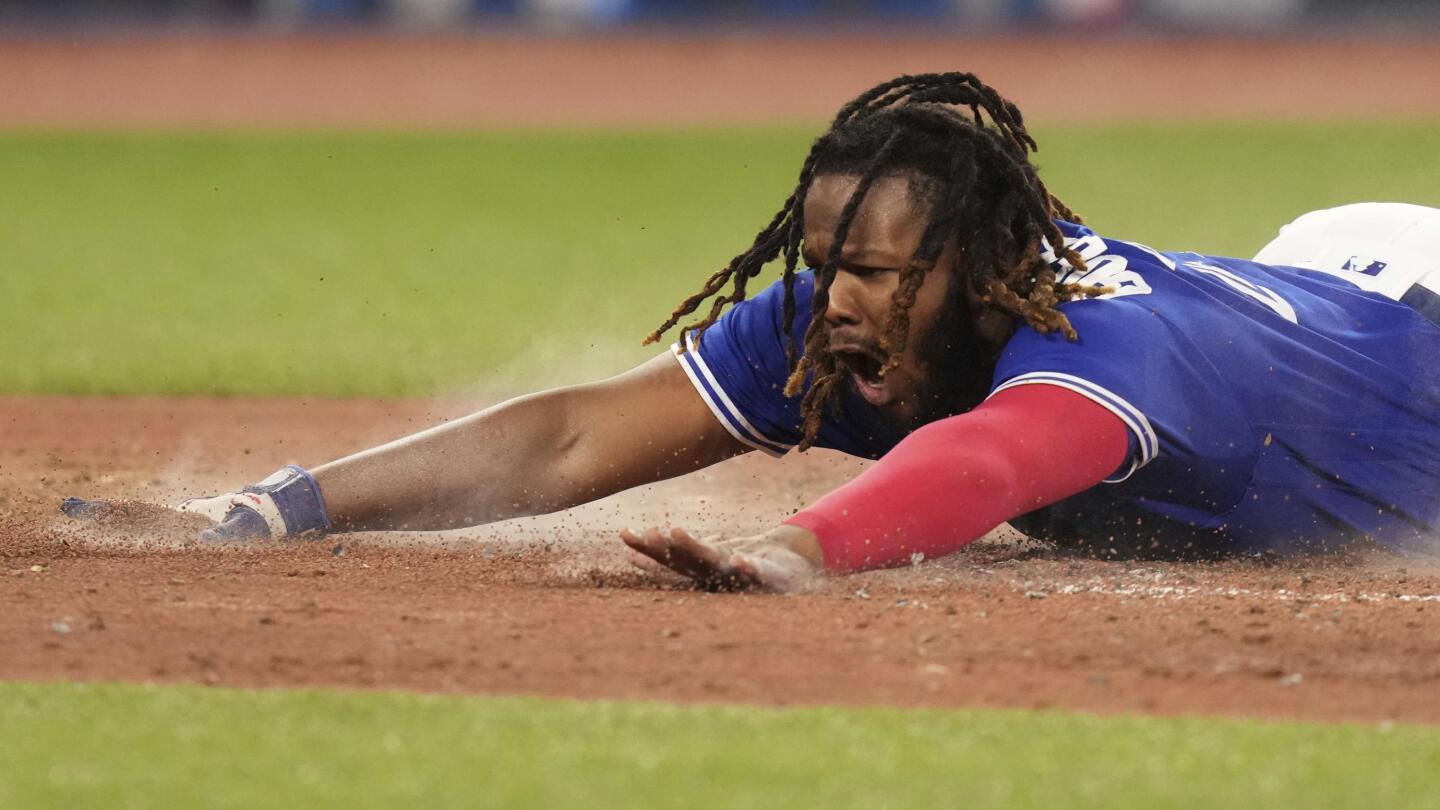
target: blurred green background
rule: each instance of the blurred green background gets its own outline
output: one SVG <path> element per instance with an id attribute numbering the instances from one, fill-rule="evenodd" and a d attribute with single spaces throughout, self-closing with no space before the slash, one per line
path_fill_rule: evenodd
<path id="1" fill-rule="evenodd" d="M 300 135 L 0 134 L 0 343 L 9 348 L 0 376 L 0 391 L 111 394 L 418 395 L 472 387 L 501 391 L 594 378 L 621 370 L 657 351 L 638 342 L 712 271 L 746 246 L 789 191 L 812 132 L 755 130 L 653 133 L 323 134 Z M 1348 202 L 1389 199 L 1440 206 L 1440 122 L 1399 125 L 1239 125 L 1049 128 L 1040 131 L 1038 163 L 1049 185 L 1102 232 L 1168 249 L 1248 256 L 1299 212 Z"/>

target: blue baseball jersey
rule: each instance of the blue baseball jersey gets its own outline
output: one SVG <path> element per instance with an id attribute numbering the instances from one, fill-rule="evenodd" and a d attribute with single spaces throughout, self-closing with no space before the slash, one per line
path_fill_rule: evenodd
<path id="1" fill-rule="evenodd" d="M 1129 453 L 1121 466 L 1098 487 L 1011 521 L 1026 533 L 1062 542 L 1115 538 L 1129 542 L 1197 543 L 1237 551 L 1308 549 L 1365 536 L 1397 548 L 1420 547 L 1440 523 L 1440 328 L 1413 306 L 1363 290 L 1336 274 L 1191 253 L 1162 253 L 1140 244 L 1103 237 L 1082 226 L 1059 222 L 1068 246 L 1086 260 L 1084 273 L 1048 254 L 1062 281 L 1108 288 L 1105 294 L 1060 305 L 1080 336 L 1075 342 L 1020 325 L 998 359 L 991 392 L 1025 384 L 1057 385 L 1083 395 L 1114 413 L 1129 430 Z M 788 368 L 780 283 L 728 311 L 688 352 L 677 352 L 682 366 L 717 417 L 738 440 L 771 454 L 783 454 L 801 440 L 799 399 L 783 395 Z M 858 395 L 846 393 L 815 444 L 864 457 L 879 458 L 900 440 Z M 810 318 L 811 275 L 797 275 L 798 311 L 789 333 L 795 353 Z"/>

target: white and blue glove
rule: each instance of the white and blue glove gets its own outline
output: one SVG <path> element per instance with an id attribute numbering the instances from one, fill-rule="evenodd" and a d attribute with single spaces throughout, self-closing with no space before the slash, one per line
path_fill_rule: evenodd
<path id="1" fill-rule="evenodd" d="M 332 527 L 319 486 L 309 472 L 296 465 L 289 465 L 261 481 L 238 492 L 188 500 L 175 507 L 176 511 L 204 516 L 215 522 L 214 526 L 201 532 L 200 539 L 207 542 L 229 542 L 322 535 L 331 531 Z M 61 504 L 61 512 L 73 518 L 97 518 L 103 516 L 110 502 L 67 497 Z"/>
<path id="2" fill-rule="evenodd" d="M 288 465 L 257 484 L 243 488 L 240 492 L 187 500 L 176 507 L 180 511 L 202 515 L 216 521 L 216 526 L 201 533 L 201 539 L 208 541 L 230 541 L 256 539 L 295 537 L 312 534 L 318 535 L 330 532 L 332 527 L 318 484 L 309 472 L 296 465 Z"/>

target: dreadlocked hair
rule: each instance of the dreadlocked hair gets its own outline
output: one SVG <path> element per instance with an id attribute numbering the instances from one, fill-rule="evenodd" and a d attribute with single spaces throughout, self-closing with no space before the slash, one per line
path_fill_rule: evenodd
<path id="1" fill-rule="evenodd" d="M 783 257 L 783 324 L 790 374 L 784 391 L 789 397 L 803 394 L 801 451 L 813 444 L 828 405 L 845 378 L 831 349 L 823 316 L 849 230 L 868 191 L 879 178 L 899 175 L 909 180 L 912 196 L 924 197 L 930 217 L 910 265 L 902 269 L 880 342 L 888 358 L 881 375 L 897 368 L 906 348 L 911 309 L 925 277 L 947 244 L 957 244 L 960 271 L 984 305 L 1019 318 L 1041 333 L 1059 331 L 1072 341 L 1078 335 L 1057 304 L 1097 292 L 1058 282 L 1051 260 L 1062 259 L 1081 271 L 1086 268 L 1081 257 L 1067 246 L 1054 220 L 1082 221 L 1041 182 L 1027 155 L 1038 147 L 1026 129 L 1019 109 L 970 73 L 903 75 L 870 89 L 842 107 L 828 130 L 815 140 L 802 165 L 796 188 L 747 250 L 710 276 L 698 292 L 685 299 L 645 343 L 652 343 L 715 295 L 706 316 L 684 328 L 697 343 L 726 307 L 746 300 L 748 282 L 772 261 Z M 804 231 L 804 204 L 815 177 L 831 174 L 854 176 L 859 180 L 841 213 L 827 257 L 815 271 L 811 315 L 798 359 L 791 331 L 797 309 L 795 282 Z"/>

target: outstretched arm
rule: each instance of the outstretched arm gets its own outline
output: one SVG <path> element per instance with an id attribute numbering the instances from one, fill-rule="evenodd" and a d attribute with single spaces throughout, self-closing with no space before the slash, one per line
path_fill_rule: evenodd
<path id="1" fill-rule="evenodd" d="M 313 471 L 336 529 L 346 531 L 398 529 L 425 530 L 454 528 L 565 509 L 626 489 L 683 474 L 748 451 L 719 424 L 669 352 L 612 379 L 520 397 L 466 417 L 321 466 Z"/>
<path id="2" fill-rule="evenodd" d="M 944 556 L 984 535 L 1002 522 L 1093 487 L 1118 468 L 1128 449 L 1128 433 L 1121 419 L 1092 400 L 1067 389 L 1049 385 L 1027 385 L 1005 389 L 971 412 L 934 422 L 914 432 L 864 473 L 762 536 L 724 541 L 700 541 L 680 530 L 624 535 L 626 541 L 635 549 L 709 586 L 787 588 L 824 569 L 840 572 L 878 568 Z"/>
<path id="3" fill-rule="evenodd" d="M 321 466 L 310 472 L 293 465 L 240 492 L 186 501 L 177 509 L 211 518 L 217 525 L 201 533 L 203 540 L 233 540 L 296 535 L 315 531 L 432 530 L 454 528 L 566 509 L 635 486 L 679 475 L 748 451 L 715 418 L 674 357 L 667 353 L 612 379 L 520 397 L 472 415 Z M 102 503 L 68 498 L 61 510 L 75 517 L 99 515 Z"/>
<path id="4" fill-rule="evenodd" d="M 1036 384 L 1005 389 L 972 412 L 928 425 L 916 431 L 874 467 L 785 522 L 817 535 L 827 570 L 847 571 L 886 567 L 943 556 L 981 537 L 1001 523 L 1093 487 L 1118 469 L 1128 449 L 1128 432 L 1120 418 L 1092 400 L 1062 387 Z"/>

